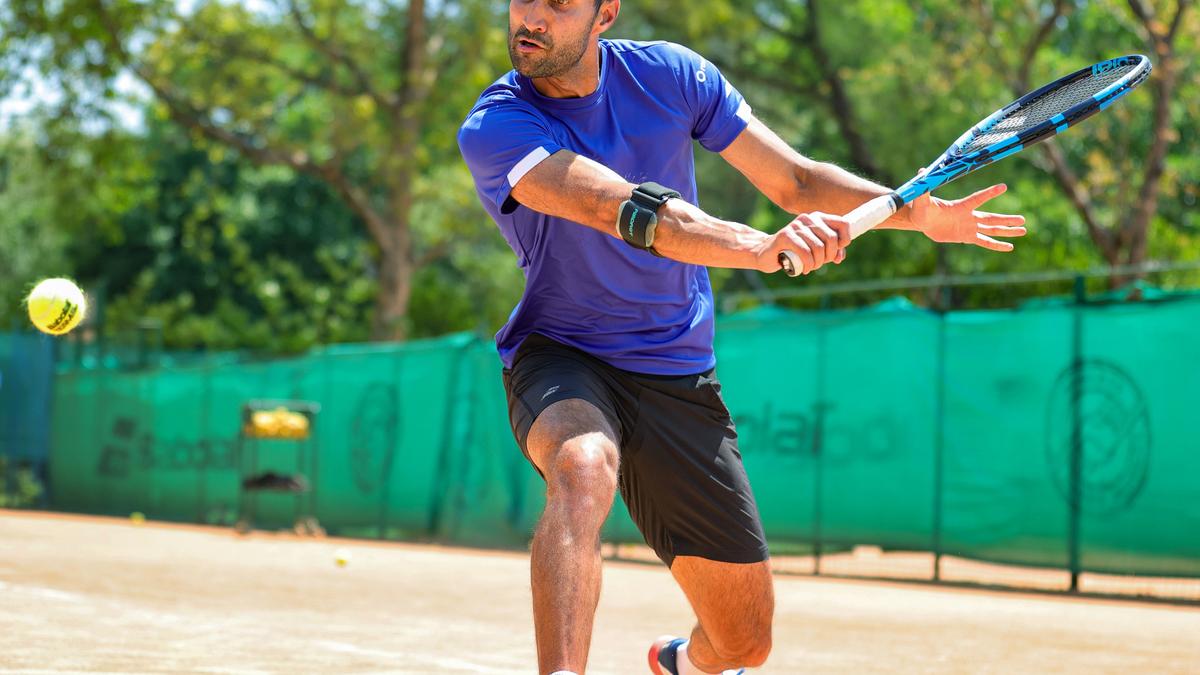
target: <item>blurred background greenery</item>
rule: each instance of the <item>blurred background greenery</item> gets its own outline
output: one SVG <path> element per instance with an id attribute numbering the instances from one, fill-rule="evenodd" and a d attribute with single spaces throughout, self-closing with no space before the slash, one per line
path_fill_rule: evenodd
<path id="1" fill-rule="evenodd" d="M 292 354 L 321 343 L 394 339 L 498 328 L 520 295 L 522 280 L 513 256 L 481 208 L 454 141 L 456 130 L 480 91 L 508 69 L 506 3 L 477 0 L 256 0 L 0 0 L 0 328 L 25 325 L 19 299 L 39 277 L 73 275 L 103 307 L 103 322 L 113 330 L 131 330 L 148 319 L 162 326 L 162 346 L 172 349 L 240 349 Z M 995 207 L 1028 215 L 1031 233 L 1007 256 L 967 247 L 939 247 L 913 233 L 875 233 L 856 242 L 846 264 L 800 280 L 714 269 L 717 297 L 760 298 L 800 285 L 932 275 L 1027 272 L 1200 259 L 1200 224 L 1195 215 L 1200 175 L 1200 15 L 1188 0 L 921 0 L 751 0 L 627 1 L 611 37 L 678 40 L 708 57 L 746 96 L 758 115 L 802 152 L 894 186 L 931 160 L 964 129 L 1024 91 L 1092 62 L 1127 53 L 1147 53 L 1156 63 L 1151 83 L 1078 131 L 967 178 L 940 193 L 951 198 L 1000 180 L 1011 186 Z M 790 220 L 713 155 L 698 153 L 702 205 L 714 214 L 773 231 Z M 911 301 L 964 308 L 1006 305 L 1025 297 L 1066 292 L 1070 285 L 1048 282 L 908 290 Z M 1155 284 L 1197 286 L 1196 271 L 1157 275 Z M 1138 275 L 1118 275 L 1103 283 L 1121 287 Z"/>

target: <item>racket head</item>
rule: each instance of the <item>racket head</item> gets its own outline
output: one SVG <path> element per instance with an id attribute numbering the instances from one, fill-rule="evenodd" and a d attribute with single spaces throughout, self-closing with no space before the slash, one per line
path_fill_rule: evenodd
<path id="1" fill-rule="evenodd" d="M 1153 66 L 1146 56 L 1134 54 L 1102 61 L 1065 76 L 1023 96 L 993 113 L 966 132 L 921 174 L 896 190 L 899 200 L 904 204 L 957 178 L 1065 131 L 1107 107 L 1145 81 Z"/>

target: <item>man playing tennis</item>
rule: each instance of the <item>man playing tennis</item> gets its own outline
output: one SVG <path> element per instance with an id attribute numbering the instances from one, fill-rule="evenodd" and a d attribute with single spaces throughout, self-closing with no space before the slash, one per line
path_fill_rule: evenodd
<path id="1" fill-rule="evenodd" d="M 532 541 L 531 572 L 539 673 L 584 673 L 601 583 L 600 530 L 619 486 L 635 523 L 684 591 L 698 619 L 689 639 L 661 638 L 651 646 L 650 669 L 659 674 L 719 673 L 764 664 L 771 647 L 773 592 L 766 539 L 715 373 L 713 300 L 706 265 L 777 272 L 782 250 L 796 253 L 807 271 L 842 261 L 849 238 L 846 220 L 826 212 L 843 213 L 888 190 L 835 167 L 805 159 L 752 116 L 749 106 L 713 65 L 679 44 L 600 40 L 619 15 L 621 0 L 510 0 L 510 52 L 514 69 L 485 90 L 462 126 L 458 140 L 483 204 L 513 249 L 526 276 L 525 295 L 497 336 L 513 432 L 525 455 L 547 482 L 547 504 Z M 697 208 L 692 139 L 726 159 L 777 205 L 797 217 L 773 235 L 713 217 Z M 922 197 L 885 223 L 886 227 L 921 231 L 935 241 L 971 243 L 1001 252 L 1013 245 L 992 238 L 1024 235 L 1023 217 L 973 211 L 1005 189 L 996 185 L 957 202 Z"/>

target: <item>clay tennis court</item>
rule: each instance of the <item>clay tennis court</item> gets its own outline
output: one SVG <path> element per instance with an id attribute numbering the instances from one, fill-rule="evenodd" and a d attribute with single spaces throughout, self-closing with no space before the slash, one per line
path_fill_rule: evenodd
<path id="1" fill-rule="evenodd" d="M 263 673 L 288 672 L 535 673 L 527 563 L 525 555 L 425 546 L 260 534 L 242 538 L 226 529 L 148 523 L 140 526 L 124 520 L 0 510 L 0 672 L 60 672 L 65 671 Z M 1194 673 L 1200 671 L 1200 610 L 1192 607 L 881 582 L 782 576 L 777 581 L 778 605 L 775 650 L 763 673 L 959 672 Z M 659 633 L 685 631 L 691 613 L 663 567 L 627 562 L 608 563 L 591 654 L 591 673 L 642 674 L 648 642 Z M 343 546 L 352 553 L 348 566 L 336 566 L 334 551 Z"/>

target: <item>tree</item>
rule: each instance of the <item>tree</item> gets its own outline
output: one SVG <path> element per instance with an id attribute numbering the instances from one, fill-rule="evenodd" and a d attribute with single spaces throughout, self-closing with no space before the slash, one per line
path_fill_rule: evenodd
<path id="1" fill-rule="evenodd" d="M 54 186 L 56 176 L 29 140 L 21 135 L 22 129 L 18 128 L 0 138 L 0 272 L 0 328 L 15 326 L 26 327 L 22 299 L 39 279 L 51 276 L 68 276 L 74 272 L 65 266 L 64 237 L 54 222 Z"/>
<path id="2" fill-rule="evenodd" d="M 134 73 L 174 122 L 263 166 L 283 166 L 326 184 L 364 224 L 378 253 L 378 294 L 372 333 L 378 339 L 404 336 L 414 275 L 463 239 L 481 236 L 481 223 L 440 222 L 445 227 L 429 239 L 417 240 L 413 219 L 416 184 L 420 177 L 457 158 L 453 133 L 478 91 L 499 71 L 492 65 L 503 61 L 505 44 L 493 7 L 482 0 L 428 5 L 424 2 L 353 4 L 323 0 L 286 0 L 261 13 L 229 2 L 201 1 L 185 14 L 173 0 L 137 2 L 130 0 L 70 0 L 54 3 L 12 2 L 2 17 L 6 29 L 0 42 L 9 62 L 7 82 L 30 66 L 58 83 L 64 94 L 61 108 L 80 116 L 102 116 L 103 106 L 96 101 L 119 95 L 114 84 L 122 73 Z M 455 86 L 434 86 L 441 77 Z"/>
<path id="3" fill-rule="evenodd" d="M 809 156 L 839 164 L 889 186 L 910 175 L 982 116 L 1039 84 L 1095 61 L 1143 49 L 1155 60 L 1155 73 L 1148 85 L 1078 131 L 967 178 L 945 191 L 952 196 L 1001 179 L 1014 188 L 996 207 L 1028 214 L 1032 230 L 1013 256 L 998 256 L 957 248 L 935 247 L 905 234 L 877 233 L 856 242 L 846 266 L 817 274 L 826 279 L 949 272 L 1010 271 L 1142 262 L 1147 255 L 1169 259 L 1195 255 L 1197 231 L 1188 204 L 1195 202 L 1200 171 L 1195 120 L 1200 106 L 1196 67 L 1200 30 L 1189 0 L 1069 2 L 1026 0 L 930 0 L 917 4 L 885 0 L 843 2 L 759 0 L 738 11 L 725 0 L 687 2 L 689 14 L 710 16 L 732 11 L 736 19 L 725 22 L 678 21 L 684 2 L 663 2 L 644 8 L 652 34 L 682 41 L 712 58 L 743 91 L 760 116 Z M 869 272 L 855 263 L 870 260 Z M 778 225 L 777 214 L 763 220 Z"/>
<path id="4" fill-rule="evenodd" d="M 1147 260 L 1150 226 L 1158 209 L 1164 182 L 1174 178 L 1166 168 L 1171 145 L 1181 140 L 1180 128 L 1195 117 L 1182 115 L 1178 102 L 1181 69 L 1195 58 L 1197 30 L 1194 24 L 1187 29 L 1191 0 L 1103 2 L 1077 10 L 1075 4 L 1062 0 L 1024 3 L 1014 8 L 1025 30 L 1009 31 L 1009 38 L 1020 36 L 1021 50 L 1005 49 L 1003 26 L 1013 25 L 1008 21 L 998 21 L 996 4 L 974 1 L 973 6 L 989 39 L 985 43 L 996 65 L 1014 93 L 1022 93 L 1035 87 L 1030 75 L 1039 59 L 1059 64 L 1052 41 L 1080 31 L 1104 37 L 1095 44 L 1140 44 L 1154 62 L 1154 72 L 1147 84 L 1147 100 L 1102 121 L 1092 120 L 1089 125 L 1103 124 L 1102 129 L 1092 131 L 1086 161 L 1072 161 L 1070 154 L 1082 155 L 1080 138 L 1068 143 L 1045 143 L 1040 149 L 1045 164 L 1087 228 L 1087 233 L 1109 266 L 1136 265 Z M 1114 56 L 1106 49 L 1087 49 L 1086 43 L 1073 39 L 1072 48 L 1086 50 L 1100 58 Z M 1125 284 L 1131 275 L 1113 276 L 1113 287 Z M 1190 37 L 1188 48 L 1179 44 L 1181 30 Z"/>
<path id="5" fill-rule="evenodd" d="M 84 162 L 105 169 L 94 187 L 95 199 L 104 201 L 96 210 L 113 215 L 102 227 L 85 227 L 71 236 L 70 255 L 81 278 L 89 280 L 114 340 L 149 320 L 162 327 L 164 346 L 176 349 L 249 349 L 277 353 L 297 352 L 323 343 L 364 340 L 376 288 L 368 242 L 357 220 L 324 183 L 281 167 L 257 167 L 219 146 L 195 144 L 189 135 L 164 119 L 150 117 L 144 135 L 121 134 L 125 160 L 119 167 L 98 157 Z M 81 153 L 93 148 L 98 141 L 83 137 L 77 145 Z"/>

